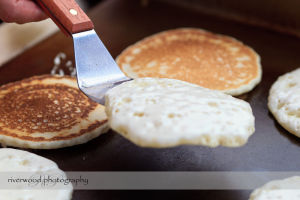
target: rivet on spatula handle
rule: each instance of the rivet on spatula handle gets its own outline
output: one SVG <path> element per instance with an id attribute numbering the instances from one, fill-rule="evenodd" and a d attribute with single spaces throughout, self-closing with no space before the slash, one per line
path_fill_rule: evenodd
<path id="1" fill-rule="evenodd" d="M 36 1 L 42 8 L 52 19 L 60 28 L 64 33 L 68 35 L 85 31 L 89 30 L 93 30 L 94 26 L 92 22 L 89 18 L 79 6 L 76 2 L 75 0 L 36 0 Z"/>

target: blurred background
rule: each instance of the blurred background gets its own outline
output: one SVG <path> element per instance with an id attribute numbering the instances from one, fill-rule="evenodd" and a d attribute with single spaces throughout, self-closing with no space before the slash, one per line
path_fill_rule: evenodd
<path id="1" fill-rule="evenodd" d="M 144 6 L 159 1 L 169 4 L 174 4 L 179 7 L 195 10 L 205 14 L 216 16 L 220 18 L 261 27 L 297 37 L 300 37 L 300 0 L 253 0 L 249 1 L 229 0 L 140 0 L 138 1 L 127 2 L 130 3 L 138 2 Z M 0 50 L 0 67 L 4 63 L 13 58 L 52 34 L 59 30 L 50 19 L 36 23 L 31 23 L 23 25 L 2 23 L 0 22 L 0 46 L 2 47 Z M 114 0 L 76 0 L 87 13 L 99 4 L 110 1 L 116 1 Z"/>
<path id="2" fill-rule="evenodd" d="M 5 23 L 0 20 L 0 62 L 0 66 L 2 65 L 23 52 L 51 35 L 59 30 L 54 23 L 49 19 L 45 20 L 41 22 L 30 23 L 22 25 L 17 24 L 13 23 Z M 87 12 L 93 7 L 103 0 L 76 0 L 83 10 Z"/>
<path id="3" fill-rule="evenodd" d="M 92 7 L 101 2 L 103 0 L 76 0 L 84 10 L 87 10 Z"/>

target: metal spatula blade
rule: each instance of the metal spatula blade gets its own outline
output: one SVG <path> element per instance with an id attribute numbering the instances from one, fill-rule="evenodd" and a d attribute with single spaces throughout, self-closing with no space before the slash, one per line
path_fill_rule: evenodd
<path id="1" fill-rule="evenodd" d="M 94 30 L 93 24 L 86 14 L 85 14 L 74 0 L 37 0 L 37 1 L 43 9 L 61 29 L 66 35 L 72 35 L 74 44 L 75 59 L 76 65 L 78 86 L 80 90 L 93 100 L 101 104 L 105 103 L 104 95 L 110 89 L 122 83 L 131 79 L 125 76 L 117 65 L 112 57 Z"/>
<path id="2" fill-rule="evenodd" d="M 77 73 L 77 77 L 79 88 L 89 97 L 93 100 L 104 105 L 105 101 L 104 96 L 107 91 L 112 88 L 122 83 L 131 79 L 125 76 L 116 63 L 94 30 L 73 34 L 76 67 Z"/>

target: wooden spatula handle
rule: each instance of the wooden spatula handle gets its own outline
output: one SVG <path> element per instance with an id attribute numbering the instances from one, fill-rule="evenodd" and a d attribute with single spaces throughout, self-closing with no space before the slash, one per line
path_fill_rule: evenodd
<path id="1" fill-rule="evenodd" d="M 76 33 L 93 29 L 94 27 L 93 23 L 76 2 L 75 0 L 36 0 L 36 1 L 42 8 L 52 19 L 60 28 L 63 32 L 69 35 L 70 34 Z"/>

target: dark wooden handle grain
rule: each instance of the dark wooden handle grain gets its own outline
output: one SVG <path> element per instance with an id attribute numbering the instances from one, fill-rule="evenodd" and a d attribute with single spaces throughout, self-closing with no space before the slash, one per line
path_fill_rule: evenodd
<path id="1" fill-rule="evenodd" d="M 85 31 L 90 30 L 94 28 L 94 26 L 91 20 L 90 19 L 79 6 L 76 2 L 75 0 L 36 0 L 37 2 L 42 8 L 52 19 L 60 28 L 63 32 L 68 34 L 72 34 Z"/>

